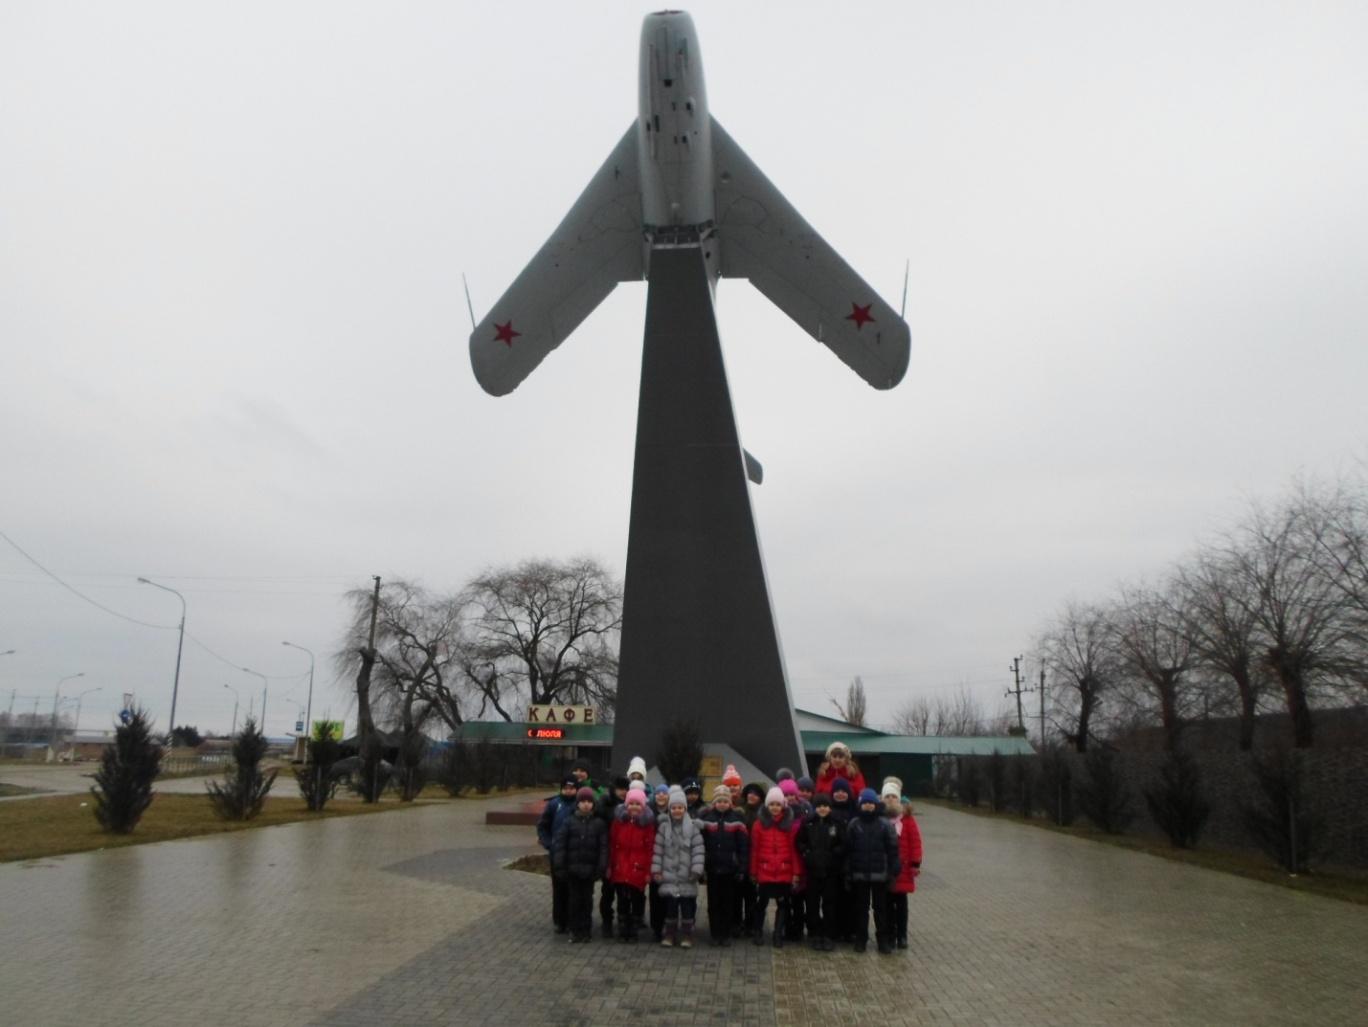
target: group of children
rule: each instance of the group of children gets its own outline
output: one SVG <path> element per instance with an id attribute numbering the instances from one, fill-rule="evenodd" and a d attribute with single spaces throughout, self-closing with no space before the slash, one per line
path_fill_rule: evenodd
<path id="1" fill-rule="evenodd" d="M 815 781 L 780 769 L 773 788 L 743 783 L 734 766 L 728 766 L 708 805 L 702 801 L 700 781 L 690 778 L 677 785 L 647 785 L 645 760 L 634 756 L 625 775 L 603 790 L 591 779 L 588 763 L 576 761 L 558 796 L 548 800 L 538 824 L 538 839 L 551 855 L 554 928 L 578 944 L 591 940 L 594 882 L 603 882 L 599 906 L 604 938 L 613 936 L 615 907 L 619 942 L 634 943 L 647 923 L 661 945 L 693 946 L 700 884 L 705 884 L 710 944 L 728 946 L 739 936 L 763 945 L 769 904 L 776 906 L 770 942 L 777 948 L 807 936 L 812 948 L 831 952 L 840 941 L 866 952 L 871 908 L 879 953 L 907 948 L 908 895 L 914 891 L 922 860 L 920 832 L 899 778 L 886 778 L 879 793 L 868 787 L 847 746 L 837 741 L 829 749 Z"/>

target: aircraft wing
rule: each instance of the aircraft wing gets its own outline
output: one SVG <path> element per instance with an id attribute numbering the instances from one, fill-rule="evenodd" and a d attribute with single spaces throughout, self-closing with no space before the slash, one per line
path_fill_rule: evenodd
<path id="1" fill-rule="evenodd" d="M 600 304 L 619 282 L 642 279 L 644 272 L 636 126 L 633 122 L 557 228 L 470 336 L 470 357 L 476 380 L 491 395 L 505 395 L 513 389 Z"/>
<path id="2" fill-rule="evenodd" d="M 910 332 L 907 325 L 799 214 L 714 118 L 712 122 L 716 207 L 722 276 L 748 278 L 755 287 L 816 339 L 825 344 L 866 382 L 878 389 L 892 388 L 903 378 L 909 362 Z"/>

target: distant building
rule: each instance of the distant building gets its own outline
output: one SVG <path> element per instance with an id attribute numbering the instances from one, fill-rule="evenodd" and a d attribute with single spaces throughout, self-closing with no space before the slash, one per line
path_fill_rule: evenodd
<path id="1" fill-rule="evenodd" d="M 877 788 L 886 775 L 899 776 L 908 795 L 930 794 L 938 760 L 967 755 L 990 755 L 995 751 L 1004 755 L 1033 754 L 1034 747 L 1023 737 L 996 736 L 982 737 L 906 736 L 858 726 L 811 711 L 795 709 L 795 716 L 808 767 L 792 768 L 799 777 L 805 772 L 815 777 L 829 745 L 838 740 L 846 743 L 870 786 Z M 456 744 L 534 745 L 543 751 L 542 766 L 548 778 L 570 761 L 584 757 L 605 773 L 613 742 L 612 724 L 565 725 L 552 730 L 519 722 L 488 721 L 465 723 Z M 625 772 L 627 757 L 622 757 L 614 771 Z M 771 775 L 779 768 L 759 768 L 758 774 Z M 650 754 L 641 754 L 652 764 Z"/>

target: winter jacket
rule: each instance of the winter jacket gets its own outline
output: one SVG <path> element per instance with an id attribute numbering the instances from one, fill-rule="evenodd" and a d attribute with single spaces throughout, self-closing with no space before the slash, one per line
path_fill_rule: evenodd
<path id="1" fill-rule="evenodd" d="M 801 876 L 801 866 L 794 840 L 796 825 L 792 810 L 786 807 L 777 823 L 766 810 L 755 821 L 751 829 L 750 877 L 758 884 L 792 884 L 795 877 Z"/>
<path id="2" fill-rule="evenodd" d="M 803 822 L 796 837 L 797 848 L 803 860 L 808 877 L 819 878 L 842 875 L 845 837 L 845 823 L 835 816 L 834 812 L 823 818 L 815 814 Z"/>
<path id="3" fill-rule="evenodd" d="M 655 816 L 645 808 L 637 818 L 631 818 L 624 803 L 618 807 L 610 830 L 610 879 L 616 884 L 623 884 L 644 892 L 650 881 L 656 831 Z"/>
<path id="4" fill-rule="evenodd" d="M 547 799 L 537 825 L 537 833 L 538 841 L 544 849 L 550 851 L 557 830 L 562 822 L 575 812 L 576 801 L 573 796 L 567 798 L 558 794 Z"/>
<path id="5" fill-rule="evenodd" d="M 904 815 L 893 822 L 898 835 L 898 845 L 900 870 L 890 890 L 900 893 L 910 893 L 916 890 L 916 879 L 922 859 L 922 841 L 916 820 L 911 815 Z"/>
<path id="6" fill-rule="evenodd" d="M 659 892 L 665 896 L 688 897 L 697 895 L 697 885 L 705 871 L 705 852 L 703 835 L 696 822 L 685 813 L 679 822 L 668 816 L 663 822 L 657 823 L 651 871 L 653 876 L 660 875 Z"/>
<path id="7" fill-rule="evenodd" d="M 687 804 L 686 809 L 687 815 L 696 820 L 701 816 L 703 812 L 711 808 L 710 804 L 704 802 L 701 800 Z"/>
<path id="8" fill-rule="evenodd" d="M 730 808 L 725 814 L 712 807 L 702 812 L 697 821 L 704 838 L 706 857 L 706 871 L 709 876 L 738 876 L 747 873 L 749 855 L 749 835 L 745 818 L 739 811 Z"/>
<path id="9" fill-rule="evenodd" d="M 600 816 L 610 827 L 614 821 L 617 809 L 625 804 L 625 799 L 616 795 L 613 790 L 609 789 L 598 799 L 595 810 L 596 815 Z"/>
<path id="10" fill-rule="evenodd" d="M 552 855 L 552 870 L 557 877 L 581 880 L 591 880 L 603 877 L 608 867 L 608 829 L 603 820 L 594 814 L 582 815 L 577 811 L 561 823 L 553 840 Z"/>
<path id="11" fill-rule="evenodd" d="M 850 794 L 853 800 L 866 786 L 865 778 L 852 759 L 847 763 L 845 772 L 837 771 L 827 760 L 821 764 L 814 788 L 814 794 L 821 793 L 832 794 L 834 782 L 838 778 L 843 778 L 851 785 Z"/>
<path id="12" fill-rule="evenodd" d="M 872 813 L 861 812 L 848 824 L 845 841 L 845 875 L 854 881 L 883 882 L 895 880 L 899 871 L 898 839 L 894 829 L 879 810 Z"/>

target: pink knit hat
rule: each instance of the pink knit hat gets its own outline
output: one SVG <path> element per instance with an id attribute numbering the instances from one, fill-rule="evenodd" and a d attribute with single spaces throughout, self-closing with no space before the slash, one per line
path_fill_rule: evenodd
<path id="1" fill-rule="evenodd" d="M 799 789 L 795 780 L 791 779 L 786 779 L 779 782 L 777 787 L 785 797 L 792 796 L 799 794 Z"/>
<path id="2" fill-rule="evenodd" d="M 785 804 L 784 793 L 777 787 L 772 787 L 767 793 L 765 801 L 766 805 L 773 803 Z"/>

